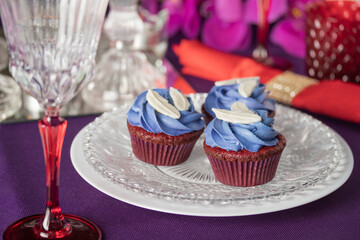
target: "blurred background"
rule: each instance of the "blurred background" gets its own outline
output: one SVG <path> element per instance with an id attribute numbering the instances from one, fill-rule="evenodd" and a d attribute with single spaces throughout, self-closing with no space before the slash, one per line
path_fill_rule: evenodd
<path id="1" fill-rule="evenodd" d="M 205 46 L 220 52 L 251 58 L 263 65 L 283 71 L 290 71 L 298 75 L 310 77 L 316 81 L 337 79 L 355 84 L 360 82 L 360 63 L 356 57 L 360 52 L 359 39 L 360 14 L 358 1 L 281 0 L 163 0 L 115 1 L 110 2 L 98 50 L 97 63 L 93 79 L 71 103 L 63 109 L 63 116 L 75 116 L 101 113 L 110 110 L 125 101 L 131 100 L 141 92 L 149 88 L 160 87 L 168 87 L 178 84 L 186 85 L 186 89 L 193 92 L 204 91 L 211 88 L 213 82 L 181 71 L 183 67 L 173 47 L 178 45 L 185 39 L 198 41 Z M 5 38 L 1 30 L 0 52 L 1 82 L 0 122 L 5 123 L 38 119 L 42 117 L 41 109 L 33 98 L 23 93 L 10 78 Z"/>

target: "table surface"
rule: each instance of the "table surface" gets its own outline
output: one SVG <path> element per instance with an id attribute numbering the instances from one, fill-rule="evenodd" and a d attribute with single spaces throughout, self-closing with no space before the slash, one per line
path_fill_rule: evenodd
<path id="1" fill-rule="evenodd" d="M 348 181 L 336 191 L 314 202 L 294 208 L 277 212 L 250 216 L 232 217 L 203 217 L 187 216 L 158 212 L 137 207 L 120 201 L 106 195 L 91 186 L 78 175 L 71 163 L 70 154 L 70 147 L 73 139 L 82 128 L 95 119 L 96 116 L 68 117 L 68 127 L 63 148 L 60 179 L 60 203 L 64 213 L 79 215 L 95 222 L 103 231 L 104 239 L 112 240 L 119 239 L 252 239 L 316 239 L 359 239 L 360 231 L 360 168 L 358 162 L 360 158 L 360 125 L 312 114 L 316 118 L 332 128 L 342 136 L 349 145 L 354 155 L 354 169 Z M 43 213 L 45 206 L 45 169 L 40 138 L 36 121 L 0 125 L 0 227 L 1 235 L 8 225 L 17 220 L 29 215 Z M 195 90 L 198 86 L 207 87 L 199 80 L 189 79 L 194 83 Z"/>

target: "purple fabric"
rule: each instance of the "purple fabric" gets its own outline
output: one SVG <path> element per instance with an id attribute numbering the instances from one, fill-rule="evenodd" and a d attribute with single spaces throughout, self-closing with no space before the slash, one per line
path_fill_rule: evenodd
<path id="1" fill-rule="evenodd" d="M 94 119 L 94 116 L 84 117 L 68 118 L 68 126 L 62 156 L 60 183 L 60 202 L 63 212 L 78 215 L 93 220 L 102 230 L 106 240 L 130 239 L 260 239 L 292 239 L 357 239 L 360 234 L 360 166 L 358 162 L 360 158 L 360 125 L 353 124 L 324 117 L 317 117 L 338 132 L 349 144 L 355 157 L 355 168 L 349 179 L 343 186 L 333 193 L 321 199 L 306 205 L 283 211 L 253 216 L 233 217 L 203 217 L 183 216 L 158 212 L 137 207 L 120 201 L 106 195 L 92 187 L 79 176 L 73 167 L 70 160 L 70 145 L 77 132 Z M 38 131 L 36 121 L 26 123 L 8 124 L 0 125 L 0 226 L 1 234 L 9 224 L 23 217 L 44 212 L 45 207 L 45 178 L 43 156 L 40 137 Z"/>

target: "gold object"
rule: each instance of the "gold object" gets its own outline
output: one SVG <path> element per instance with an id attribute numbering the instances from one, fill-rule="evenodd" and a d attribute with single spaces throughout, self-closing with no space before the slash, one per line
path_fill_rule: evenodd
<path id="1" fill-rule="evenodd" d="M 317 80 L 288 71 L 286 71 L 281 74 L 277 75 L 266 84 L 267 85 L 266 89 L 270 92 L 269 96 L 279 102 L 290 105 L 294 97 L 300 92 L 304 89 L 319 82 Z"/>

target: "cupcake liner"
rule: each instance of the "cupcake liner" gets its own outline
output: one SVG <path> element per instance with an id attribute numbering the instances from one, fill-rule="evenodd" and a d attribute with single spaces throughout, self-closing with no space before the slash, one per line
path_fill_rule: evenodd
<path id="1" fill-rule="evenodd" d="M 195 144 L 197 139 L 186 144 L 172 145 L 161 144 L 145 141 L 131 134 L 131 142 L 134 155 L 140 160 L 147 163 L 156 165 L 165 166 L 170 166 L 180 164 L 188 159 Z"/>
<path id="2" fill-rule="evenodd" d="M 215 176 L 218 181 L 224 184 L 232 186 L 243 187 L 249 187 L 264 184 L 270 181 L 274 178 L 279 161 L 281 156 L 281 152 L 273 156 L 257 161 L 244 162 L 238 161 L 226 161 L 218 159 L 208 155 L 209 160 Z"/>

